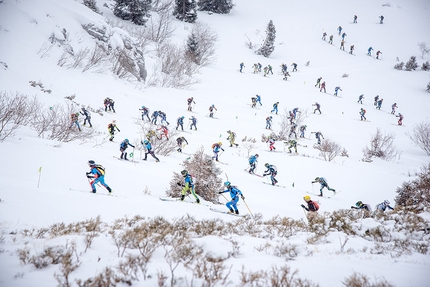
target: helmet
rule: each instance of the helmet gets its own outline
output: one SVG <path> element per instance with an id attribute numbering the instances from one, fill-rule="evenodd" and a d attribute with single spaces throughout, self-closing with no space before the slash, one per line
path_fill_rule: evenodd
<path id="1" fill-rule="evenodd" d="M 270 116 L 270 119 L 272 119 L 272 116 Z"/>
<path id="2" fill-rule="evenodd" d="M 127 139 L 125 139 L 124 142 L 129 143 L 129 140 Z"/>
<path id="3" fill-rule="evenodd" d="M 307 128 L 307 125 L 304 125 L 305 128 Z"/>
<path id="4" fill-rule="evenodd" d="M 231 133 L 231 130 L 228 130 L 227 133 Z"/>
<path id="5" fill-rule="evenodd" d="M 89 166 L 94 166 L 95 165 L 95 161 L 91 160 L 89 160 L 88 163 Z"/>
<path id="6" fill-rule="evenodd" d="M 231 186 L 231 182 L 227 181 L 225 183 L 224 181 L 224 185 L 227 187 L 230 187 Z"/>
<path id="7" fill-rule="evenodd" d="M 358 207 L 361 207 L 363 205 L 362 201 L 358 201 L 358 203 L 357 201 L 355 205 Z"/>
<path id="8" fill-rule="evenodd" d="M 83 107 L 80 109 L 83 111 L 85 111 L 85 108 Z"/>
<path id="9" fill-rule="evenodd" d="M 184 119 L 184 116 L 180 117 L 183 119 Z"/>
<path id="10" fill-rule="evenodd" d="M 383 202 L 385 205 L 389 205 L 391 203 L 387 200 L 383 200 L 385 201 Z"/>
<path id="11" fill-rule="evenodd" d="M 212 103 L 212 107 L 215 107 L 214 103 L 213 105 Z"/>
<path id="12" fill-rule="evenodd" d="M 304 196 L 303 199 L 307 202 L 311 200 L 311 197 L 308 195 Z"/>
<path id="13" fill-rule="evenodd" d="M 255 154 L 255 157 L 259 157 L 259 155 L 257 154 Z"/>
<path id="14" fill-rule="evenodd" d="M 149 142 L 146 138 L 143 142 L 144 144 L 148 144 Z"/>
<path id="15" fill-rule="evenodd" d="M 222 146 L 222 142 L 218 142 L 218 145 L 221 146 Z"/>
<path id="16" fill-rule="evenodd" d="M 265 163 L 265 167 L 267 168 L 271 165 L 269 163 Z"/>
<path id="17" fill-rule="evenodd" d="M 186 170 L 182 170 L 181 173 L 184 177 L 185 176 L 188 174 L 188 171 Z"/>
<path id="18" fill-rule="evenodd" d="M 321 178 L 317 177 L 313 180 L 317 181 Z"/>

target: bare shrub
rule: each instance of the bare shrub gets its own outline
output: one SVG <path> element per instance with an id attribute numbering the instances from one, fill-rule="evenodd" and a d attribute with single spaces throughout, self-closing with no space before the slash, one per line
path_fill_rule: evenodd
<path id="1" fill-rule="evenodd" d="M 408 71 L 415 70 L 419 66 L 416 60 L 416 57 L 415 56 L 411 56 L 409 61 L 405 64 L 405 70 Z"/>
<path id="2" fill-rule="evenodd" d="M 421 58 L 423 59 L 426 55 L 430 54 L 430 47 L 427 47 L 426 42 L 421 42 L 417 44 L 421 53 Z"/>
<path id="3" fill-rule="evenodd" d="M 58 66 L 62 67 L 67 63 L 71 56 L 70 55 L 68 52 L 64 51 L 63 53 L 58 60 L 57 63 Z"/>
<path id="4" fill-rule="evenodd" d="M 87 48 L 83 48 L 85 49 L 81 49 L 73 55 L 72 60 L 73 58 L 73 62 L 69 64 L 68 68 L 79 68 L 83 65 L 83 61 L 85 60 L 87 54 L 89 53 L 89 49 Z"/>
<path id="5" fill-rule="evenodd" d="M 331 161 L 336 157 L 340 155 L 342 151 L 342 147 L 340 145 L 333 141 L 329 139 L 325 139 L 321 144 L 317 146 L 317 149 L 321 151 L 320 152 L 319 155 L 324 158 L 325 161 Z"/>
<path id="6" fill-rule="evenodd" d="M 256 139 L 251 137 L 249 139 L 246 135 L 245 138 L 242 139 L 242 147 L 244 147 L 247 151 L 247 157 L 249 158 L 252 151 L 252 150 L 256 149 L 260 147 L 261 146 L 257 144 L 257 140 Z"/>
<path id="7" fill-rule="evenodd" d="M 117 49 L 111 54 L 110 61 L 112 64 L 111 71 L 121 79 L 131 79 L 133 75 L 139 80 L 138 74 L 138 70 L 136 66 L 132 56 L 132 52 L 125 48 L 121 49 Z"/>
<path id="8" fill-rule="evenodd" d="M 152 146 L 155 153 L 165 156 L 169 156 L 177 150 L 176 137 L 179 132 L 173 129 L 169 131 L 169 140 L 166 140 L 166 138 L 159 138 L 157 134 L 153 137 L 151 137 L 150 141 Z M 148 135 L 150 131 L 157 133 L 157 126 L 151 123 L 140 121 L 136 121 L 137 124 L 140 125 L 142 134 Z M 141 144 L 142 140 L 138 142 L 136 140 L 135 144 L 137 145 Z M 143 146 L 141 150 L 143 150 Z"/>
<path id="9" fill-rule="evenodd" d="M 196 278 L 202 279 L 202 287 L 209 287 L 216 286 L 219 284 L 226 287 L 228 280 L 232 266 L 231 265 L 229 269 L 224 263 L 227 258 L 217 257 L 210 253 L 205 254 L 196 257 L 195 263 L 187 267 L 193 271 L 193 276 Z"/>
<path id="10" fill-rule="evenodd" d="M 369 281 L 371 280 L 367 277 L 368 276 L 355 272 L 353 274 L 346 278 L 342 281 L 343 286 L 352 287 L 393 287 L 396 285 L 393 285 L 387 281 L 386 280 L 385 278 L 380 279 L 373 283 Z"/>
<path id="11" fill-rule="evenodd" d="M 158 44 L 162 44 L 164 42 L 172 36 L 175 29 L 172 24 L 173 23 L 173 19 L 170 14 L 170 10 L 161 8 L 158 13 L 158 17 L 151 17 L 146 24 L 146 28 L 144 34 L 145 38 L 150 40 Z"/>
<path id="12" fill-rule="evenodd" d="M 430 122 L 426 121 L 422 121 L 422 122 L 416 125 L 413 130 L 411 135 L 409 135 L 410 138 L 413 143 L 419 147 L 429 156 L 430 156 Z"/>
<path id="13" fill-rule="evenodd" d="M 246 43 L 245 41 L 245 45 L 248 49 L 255 50 L 257 46 L 257 45 L 253 43 L 251 39 L 245 34 L 245 36 L 247 39 Z"/>
<path id="14" fill-rule="evenodd" d="M 363 150 L 364 157 L 363 161 L 370 161 L 374 157 L 380 158 L 384 160 L 390 161 L 397 157 L 399 153 L 393 144 L 395 136 L 392 134 L 382 134 L 381 129 L 377 128 L 376 134 L 371 137 L 370 148 L 366 146 Z"/>
<path id="15" fill-rule="evenodd" d="M 394 65 L 394 68 L 398 70 L 403 70 L 404 65 L 405 65 L 403 61 Z"/>
<path id="16" fill-rule="evenodd" d="M 93 49 L 94 50 L 89 51 L 89 55 L 87 59 L 86 57 L 86 63 L 85 63 L 82 71 L 84 72 L 94 67 L 96 67 L 100 65 L 106 57 L 107 56 L 104 51 L 100 46 L 96 44 Z"/>
<path id="17" fill-rule="evenodd" d="M 22 125 L 28 124 L 31 119 L 32 114 L 38 110 L 33 110 L 33 106 L 30 106 L 30 104 L 34 104 L 37 109 L 39 105 L 35 98 L 29 101 L 27 96 L 17 92 L 14 94 L 1 91 L 0 94 L 0 142 L 4 141 L 6 138 L 14 136 L 17 129 Z"/>
<path id="18" fill-rule="evenodd" d="M 416 174 L 417 178 L 411 181 L 407 182 L 403 182 L 401 187 L 398 187 L 396 190 L 397 195 L 395 199 L 396 205 L 404 207 L 408 210 L 411 210 L 416 212 L 420 212 L 430 207 L 430 164 L 421 168 L 421 173 Z"/>
<path id="19" fill-rule="evenodd" d="M 184 168 L 195 178 L 195 190 L 197 194 L 207 201 L 214 203 L 218 203 L 218 197 L 219 199 L 218 191 L 220 191 L 222 187 L 222 178 L 218 176 L 222 173 L 220 168 L 216 165 L 209 155 L 204 154 L 204 149 L 202 145 L 192 156 L 191 159 L 183 162 Z M 183 177 L 179 172 L 175 172 L 172 179 L 170 181 L 169 188 L 166 192 L 167 195 L 176 198 L 180 197 L 183 183 Z"/>
<path id="20" fill-rule="evenodd" d="M 69 287 L 74 285 L 70 281 L 70 274 L 74 271 L 80 266 L 79 257 L 77 256 L 76 245 L 73 241 L 71 245 L 66 245 L 66 249 L 67 248 L 65 252 L 62 256 L 60 263 L 60 273 L 54 273 L 55 278 L 59 284 L 59 286 L 65 287 Z M 73 257 L 76 255 L 76 258 Z"/>

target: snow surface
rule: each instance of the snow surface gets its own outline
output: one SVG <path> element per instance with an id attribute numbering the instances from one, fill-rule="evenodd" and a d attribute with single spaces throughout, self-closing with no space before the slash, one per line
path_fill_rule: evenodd
<path id="1" fill-rule="evenodd" d="M 119 142 L 127 137 L 133 142 L 140 140 L 139 128 L 134 119 L 140 117 L 139 106 L 165 111 L 172 127 L 179 116 L 188 116 L 186 98 L 194 97 L 198 131 L 184 135 L 190 143 L 183 151 L 191 154 L 202 145 L 210 155 L 212 142 L 222 141 L 226 150 L 219 159 L 229 164 L 220 166 L 231 182 L 241 189 L 253 214 L 261 213 L 266 220 L 277 215 L 299 219 L 305 217 L 300 205 L 308 192 L 317 193 L 319 187 L 310 183 L 317 176 L 324 176 L 332 187 L 343 192 L 331 199 L 318 198 L 322 212 L 348 208 L 359 200 L 374 206 L 385 199 L 394 201 L 396 188 L 429 161 L 429 157 L 411 142 L 408 136 L 416 124 L 428 118 L 430 100 L 425 88 L 429 80 L 429 73 L 419 70 L 411 72 L 393 70 L 397 57 L 405 62 L 415 54 L 420 65 L 430 57 L 422 59 L 416 43 L 425 41 L 430 45 L 430 1 L 410 1 L 334 0 L 330 1 L 236 0 L 236 6 L 229 15 L 210 15 L 199 11 L 198 22 L 209 24 L 218 35 L 216 61 L 196 76 L 201 82 L 186 90 L 145 87 L 141 84 L 122 80 L 109 74 L 59 67 L 56 62 L 63 51 L 58 45 L 46 50 L 51 33 L 61 38 L 63 27 L 68 31 L 73 51 L 94 46 L 94 40 L 81 28 L 81 24 L 106 25 L 104 19 L 115 17 L 103 5 L 106 1 L 97 1 L 103 16 L 94 13 L 78 1 L 66 0 L 41 0 L 37 1 L 0 1 L 0 60 L 9 66 L 0 70 L 0 86 L 2 91 L 35 95 L 48 106 L 65 102 L 64 96 L 76 95 L 76 102 L 93 107 L 101 107 L 106 96 L 116 101 L 116 114 L 92 115 L 93 127 L 103 133 L 96 141 L 84 144 L 77 142 L 63 144 L 38 138 L 33 130 L 23 127 L 16 136 L 1 143 L 0 188 L 0 227 L 5 240 L 0 245 L 0 286 L 52 286 L 57 283 L 53 276 L 57 265 L 40 271 L 29 265 L 21 266 L 15 250 L 25 245 L 34 250 L 41 250 L 44 244 L 64 243 L 67 238 L 33 242 L 19 235 L 14 242 L 9 232 L 45 227 L 58 222 L 70 223 L 100 216 L 105 223 L 126 216 L 162 216 L 170 220 L 188 214 L 198 219 L 237 220 L 231 216 L 213 212 L 204 206 L 159 201 L 164 196 L 173 172 L 179 172 L 187 154 L 173 154 L 157 163 L 151 158 L 138 164 L 120 162 L 111 156 L 119 154 Z M 288 264 L 302 276 L 324 286 L 340 286 L 343 279 L 354 272 L 364 273 L 372 279 L 385 278 L 396 286 L 428 286 L 429 255 L 415 254 L 393 259 L 389 255 L 339 254 L 339 241 L 344 235 L 332 233 L 327 244 L 308 246 L 314 250 L 312 257 L 301 254 Z M 252 152 L 260 155 L 257 173 L 262 173 L 266 162 L 277 165 L 279 182 L 288 188 L 275 188 L 261 183 L 262 179 L 242 172 L 248 166 L 246 149 L 228 147 L 226 130 L 237 132 L 238 142 L 246 136 L 260 139 L 265 130 L 265 118 L 278 100 L 281 114 L 296 107 L 308 113 L 306 139 L 298 142 L 309 147 L 298 147 L 300 156 L 291 157 L 283 153 L 270 153 L 265 142 Z M 402 152 L 400 157 L 390 162 L 379 160 L 369 163 L 362 162 L 362 151 L 378 128 L 396 136 L 395 145 Z M 234 278 L 243 264 L 252 271 L 283 264 L 284 259 L 256 252 L 254 248 L 264 240 L 254 238 L 238 238 L 243 244 L 241 257 L 230 262 Z M 112 242 L 108 237 L 96 239 L 86 265 L 75 271 L 77 279 L 92 276 L 117 259 Z M 106 181 L 114 190 L 115 197 L 102 196 L 106 191 L 100 187 L 96 195 L 72 190 L 90 191 L 85 175 L 89 158 L 107 167 Z M 332 162 L 323 161 L 311 147 L 316 141 L 310 131 L 321 131 L 325 137 L 338 143 L 348 151 L 349 157 L 338 157 Z M 276 29 L 276 48 L 269 58 L 258 56 L 246 47 L 247 37 L 256 45 L 262 42 L 268 21 L 272 19 Z M 114 118 L 121 130 L 114 142 L 97 145 L 107 134 L 105 127 Z M 215 237 L 195 239 L 217 253 L 224 253 L 226 246 Z M 185 42 L 191 26 L 175 20 L 175 42 Z M 252 73 L 252 65 L 257 62 L 274 67 L 274 74 L 267 77 Z M 397 120 L 390 112 L 395 101 L 405 118 L 403 127 L 396 126 Z M 340 39 L 336 29 L 340 24 L 347 34 L 344 52 L 340 51 Z M 28 85 L 31 80 L 40 81 L 53 92 L 48 94 Z M 292 76 L 286 83 L 279 73 L 281 63 L 286 63 Z M 167 269 L 161 254 L 149 271 L 154 275 L 158 269 Z M 250 97 L 261 94 L 263 106 L 251 110 Z M 381 61 L 366 55 L 369 45 L 383 53 Z M 319 76 L 327 83 L 327 95 L 313 86 Z M 385 99 L 381 111 L 374 109 L 373 98 L 376 94 Z M 362 238 L 352 238 L 348 244 L 357 249 L 367 244 Z M 334 46 L 320 40 L 323 32 L 334 35 Z M 150 75 L 155 59 L 149 50 L 145 58 Z M 205 117 L 211 104 L 217 107 L 216 120 Z M 311 114 L 314 102 L 321 103 L 322 115 Z M 359 122 L 360 106 L 366 109 L 368 122 Z M 156 286 L 156 280 L 138 282 L 136 286 Z M 341 86 L 340 97 L 332 96 L 335 86 Z M 355 57 L 347 53 L 351 44 L 355 44 Z M 365 94 L 364 105 L 357 104 L 359 94 Z M 292 73 L 291 62 L 298 62 L 298 72 Z M 275 115 L 273 126 L 276 131 L 281 117 Z M 245 63 L 244 73 L 238 73 L 240 61 Z M 373 221 L 363 219 L 363 226 L 372 226 Z M 378 24 L 380 14 L 385 16 L 384 25 Z M 239 208 L 244 215 L 248 211 L 241 202 Z M 276 143 L 277 151 L 284 150 L 281 142 Z M 354 14 L 358 15 L 358 24 L 352 24 Z M 303 244 L 305 235 L 294 240 Z M 43 167 L 38 188 L 39 167 Z M 146 187 L 151 191 L 150 195 L 143 194 Z M 100 262 L 95 262 L 98 255 L 104 259 Z"/>

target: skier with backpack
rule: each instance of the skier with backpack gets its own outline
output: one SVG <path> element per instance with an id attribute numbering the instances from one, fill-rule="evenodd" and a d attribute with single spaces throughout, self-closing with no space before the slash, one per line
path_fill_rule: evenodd
<path id="1" fill-rule="evenodd" d="M 234 146 L 233 145 L 237 147 L 238 147 L 238 144 L 235 143 L 236 133 L 231 131 L 232 130 L 228 130 L 227 133 L 230 135 L 227 137 L 227 141 L 228 139 L 230 143 L 230 147 Z"/>
<path id="2" fill-rule="evenodd" d="M 374 98 L 374 104 L 376 107 L 379 99 L 379 95 L 376 95 Z"/>
<path id="3" fill-rule="evenodd" d="M 79 113 L 84 116 L 85 116 L 84 122 L 83 125 L 83 127 L 84 125 L 85 127 L 87 120 L 90 126 L 91 127 L 92 127 L 91 120 L 91 113 L 83 107 L 81 108 L 82 112 Z"/>
<path id="4" fill-rule="evenodd" d="M 180 136 L 182 137 L 178 137 L 176 140 L 178 148 L 177 151 L 181 153 L 182 153 L 182 148 L 186 145 L 184 144 L 188 145 L 188 141 L 184 138 L 186 137 Z"/>
<path id="5" fill-rule="evenodd" d="M 362 120 L 366 121 L 367 120 L 365 116 L 366 110 L 362 108 L 361 108 L 359 113 L 361 117 L 361 121 L 364 121 Z"/>
<path id="6" fill-rule="evenodd" d="M 152 121 L 151 120 L 149 117 L 149 109 L 147 107 L 143 106 L 138 110 L 141 110 L 142 112 L 142 116 L 141 114 L 142 120 L 143 122 L 144 120 L 145 115 L 148 119 L 148 121 Z"/>
<path id="7" fill-rule="evenodd" d="M 262 105 L 261 100 L 261 96 L 257 94 L 256 97 L 256 103 L 259 103 L 261 107 Z"/>
<path id="8" fill-rule="evenodd" d="M 380 98 L 377 102 L 377 107 L 375 108 L 380 110 L 383 102 L 383 101 L 382 97 L 381 100 Z"/>
<path id="9" fill-rule="evenodd" d="M 245 66 L 243 62 L 241 62 L 240 65 L 240 73 L 242 73 L 242 71 Z"/>
<path id="10" fill-rule="evenodd" d="M 158 137 L 156 137 L 160 140 L 162 139 L 163 135 L 166 137 L 166 140 L 169 140 L 168 133 L 169 133 L 168 128 L 164 125 L 161 126 L 161 127 L 157 129 L 157 130 L 161 131 L 159 139 Z"/>
<path id="11" fill-rule="evenodd" d="M 361 201 L 357 201 L 359 202 L 356 202 L 355 206 L 351 206 L 351 209 L 366 210 L 364 211 L 372 212 L 372 208 L 371 208 L 370 204 L 365 204 Z"/>
<path id="12" fill-rule="evenodd" d="M 256 167 L 256 165 L 258 162 L 259 155 L 257 154 L 250 156 L 249 161 L 248 159 L 250 166 L 249 173 L 252 174 L 254 174 L 254 171 Z"/>
<path id="13" fill-rule="evenodd" d="M 333 191 L 334 194 L 336 194 L 336 190 L 332 188 L 330 188 L 328 184 L 326 179 L 323 177 L 316 177 L 314 181 L 310 182 L 313 184 L 314 183 L 320 183 L 320 192 L 319 196 L 323 197 L 323 188 L 327 188 L 329 191 Z"/>
<path id="14" fill-rule="evenodd" d="M 182 170 L 181 173 L 184 178 L 184 184 L 183 188 L 181 192 L 181 200 L 182 202 L 185 198 L 186 192 L 189 191 L 190 191 L 193 196 L 195 197 L 196 201 L 196 203 L 200 204 L 200 200 L 195 191 L 195 186 L 193 178 L 191 174 L 189 174 L 187 170 Z M 181 185 L 180 183 L 177 184 Z"/>
<path id="15" fill-rule="evenodd" d="M 341 35 L 342 29 L 341 25 L 340 27 L 339 25 L 337 29 L 338 31 L 338 35 Z"/>
<path id="16" fill-rule="evenodd" d="M 110 135 L 109 141 L 113 141 L 116 129 L 119 133 L 120 131 L 116 124 L 116 120 L 113 120 L 111 124 L 110 122 L 108 125 L 108 131 Z"/>
<path id="17" fill-rule="evenodd" d="M 277 173 L 277 169 L 276 166 L 272 165 L 271 166 L 268 162 L 267 164 L 266 162 L 265 167 L 268 169 L 263 173 L 263 177 L 270 175 L 271 183 L 273 185 L 277 184 L 278 182 L 275 177 L 276 177 Z"/>
<path id="18" fill-rule="evenodd" d="M 276 112 L 277 115 L 278 113 L 278 108 L 279 102 L 277 102 L 273 104 L 273 110 L 271 110 L 271 113 Z"/>
<path id="19" fill-rule="evenodd" d="M 333 45 L 333 35 L 330 35 L 329 40 L 329 42 L 328 43 Z"/>
<path id="20" fill-rule="evenodd" d="M 316 84 L 315 85 L 316 88 L 318 86 L 319 89 L 321 85 L 322 76 L 321 78 L 320 76 L 317 80 Z"/>
<path id="21" fill-rule="evenodd" d="M 304 200 L 307 204 L 307 206 L 306 206 L 302 204 L 301 205 L 302 208 L 309 212 L 317 212 L 319 209 L 319 204 L 316 202 L 311 200 L 311 197 L 308 195 L 307 195 L 303 197 Z"/>
<path id="22" fill-rule="evenodd" d="M 291 149 L 294 148 L 296 154 L 298 153 L 297 150 L 297 141 L 293 139 L 289 140 L 287 143 L 289 144 L 288 149 L 289 153 L 292 153 Z"/>
<path id="23" fill-rule="evenodd" d="M 358 19 L 357 15 L 354 15 L 353 19 L 353 23 L 357 23 L 357 17 Z"/>
<path id="24" fill-rule="evenodd" d="M 384 16 L 382 15 L 378 17 L 380 18 L 380 24 L 383 24 L 384 18 Z"/>
<path id="25" fill-rule="evenodd" d="M 128 160 L 127 157 L 127 152 L 124 151 L 129 147 L 127 146 L 130 146 L 134 148 L 136 147 L 130 143 L 128 139 L 125 139 L 122 143 L 121 141 L 120 148 L 121 154 L 120 159 Z"/>
<path id="26" fill-rule="evenodd" d="M 352 45 L 351 44 L 349 54 L 353 55 L 353 52 L 355 47 L 356 46 Z"/>
<path id="27" fill-rule="evenodd" d="M 217 110 L 217 109 L 213 103 L 209 108 L 209 117 L 213 118 L 214 116 L 214 110 L 218 111 Z"/>
<path id="28" fill-rule="evenodd" d="M 296 132 L 297 124 L 293 123 L 290 128 L 290 132 L 288 136 L 289 137 L 291 137 L 294 133 L 294 137 L 297 139 L 297 134 Z"/>
<path id="29" fill-rule="evenodd" d="M 395 109 L 399 107 L 397 105 L 395 102 L 391 107 L 392 109 L 391 114 L 395 114 Z"/>
<path id="30" fill-rule="evenodd" d="M 315 133 L 315 136 L 317 140 L 317 144 L 320 145 L 321 143 L 321 136 L 324 140 L 324 138 L 323 134 L 319 131 L 315 132 L 311 132 L 311 133 Z"/>
<path id="31" fill-rule="evenodd" d="M 269 151 L 273 151 L 276 150 L 276 149 L 274 145 L 276 141 L 275 140 L 275 139 L 269 136 L 269 137 L 267 141 L 269 144 Z"/>
<path id="32" fill-rule="evenodd" d="M 382 53 L 382 52 L 378 50 L 376 53 L 376 59 L 379 59 L 379 57 Z"/>
<path id="33" fill-rule="evenodd" d="M 326 93 L 326 84 L 324 80 L 321 84 L 320 92 L 322 92 L 324 89 L 324 93 Z"/>
<path id="34" fill-rule="evenodd" d="M 321 115 L 320 104 L 318 102 L 316 102 L 312 105 L 315 106 L 314 113 L 313 111 L 314 115 L 317 110 Z"/>
<path id="35" fill-rule="evenodd" d="M 370 56 L 371 56 L 371 51 L 374 49 L 371 47 L 369 47 L 367 51 L 368 51 L 367 55 Z"/>
<path id="36" fill-rule="evenodd" d="M 243 199 L 241 200 L 245 200 L 245 198 L 242 193 L 237 187 L 238 186 L 233 186 L 232 187 L 231 182 L 227 181 L 223 183 L 225 184 L 224 185 L 227 189 L 217 193 L 222 194 L 228 192 L 230 193 L 231 201 L 227 202 L 226 205 L 230 212 L 231 213 L 239 214 L 239 211 L 237 207 L 237 204 L 239 200 L 239 196 Z"/>
<path id="37" fill-rule="evenodd" d="M 183 127 L 184 121 L 183 123 L 184 117 L 185 116 L 182 116 L 178 118 L 177 121 L 177 125 L 176 129 L 177 131 L 180 126 L 182 131 L 184 130 Z"/>
<path id="38" fill-rule="evenodd" d="M 71 119 L 71 126 L 70 124 L 69 129 L 71 129 L 73 125 L 76 125 L 77 126 L 79 131 L 81 131 L 81 130 L 78 120 L 79 113 L 78 112 L 76 113 L 72 113 L 70 117 Z"/>
<path id="39" fill-rule="evenodd" d="M 213 155 L 212 160 L 220 161 L 217 159 L 219 158 L 219 154 L 221 150 L 224 152 L 224 149 L 220 146 L 222 146 L 222 142 L 217 142 L 219 143 L 214 143 L 212 146 L 213 151 Z"/>
<path id="40" fill-rule="evenodd" d="M 358 99 L 357 103 L 363 104 L 362 101 L 364 98 L 364 94 L 361 94 Z"/>
<path id="41" fill-rule="evenodd" d="M 404 118 L 402 114 L 400 113 L 395 117 L 399 117 L 398 124 L 399 125 L 401 126 L 402 124 L 403 118 Z"/>
<path id="42" fill-rule="evenodd" d="M 390 206 L 390 202 L 388 200 L 384 200 L 383 202 L 377 205 L 376 204 L 375 210 L 382 212 L 384 212 L 387 208 L 391 210 L 394 210 L 394 208 Z"/>
<path id="43" fill-rule="evenodd" d="M 189 110 L 191 113 L 192 109 L 192 105 L 193 103 L 196 104 L 193 98 L 194 97 L 191 97 L 187 99 L 188 108 L 188 112 Z"/>
<path id="44" fill-rule="evenodd" d="M 305 138 L 305 133 L 307 126 L 308 125 L 302 125 L 300 128 L 300 138 Z"/>
<path id="45" fill-rule="evenodd" d="M 292 72 L 297 72 L 297 64 L 293 62 L 292 64 L 293 70 L 292 68 Z"/>
<path id="46" fill-rule="evenodd" d="M 251 107 L 254 108 L 256 107 L 257 99 L 256 97 L 251 97 L 252 103 Z"/>
<path id="47" fill-rule="evenodd" d="M 167 123 L 165 124 L 169 125 L 169 122 L 167 120 L 166 113 L 162 112 L 163 111 L 158 111 L 158 115 L 161 119 L 160 124 Z"/>
<path id="48" fill-rule="evenodd" d="M 270 117 L 266 117 L 266 129 L 271 129 L 272 116 L 268 116 Z"/>
<path id="49" fill-rule="evenodd" d="M 335 91 L 334 95 L 337 96 L 338 96 L 338 92 L 339 90 L 342 91 L 342 90 L 338 85 L 336 88 L 335 86 Z"/>
<path id="50" fill-rule="evenodd" d="M 149 140 L 145 139 L 142 143 L 143 147 L 146 149 L 145 156 L 143 160 L 147 161 L 147 155 L 149 154 L 157 161 L 155 162 L 159 162 L 159 160 L 155 155 L 154 151 L 152 150 L 152 146 Z"/>
<path id="51" fill-rule="evenodd" d="M 154 111 L 151 116 L 151 124 L 152 122 L 155 126 L 157 123 L 157 119 L 159 115 L 159 112 L 158 111 Z"/>
<path id="52" fill-rule="evenodd" d="M 103 186 L 107 189 L 110 194 L 113 192 L 111 188 L 106 184 L 104 180 L 105 174 L 105 170 L 103 166 L 99 164 L 96 164 L 93 160 L 89 160 L 88 163 L 90 170 L 90 171 L 85 173 L 88 179 L 92 179 L 90 182 L 91 187 L 93 193 L 96 193 L 96 184 L 100 183 Z"/>
<path id="53" fill-rule="evenodd" d="M 191 120 L 190 130 L 192 130 L 193 125 L 196 131 L 197 130 L 196 123 L 197 125 L 197 120 L 194 116 L 190 116 L 192 117 L 188 120 Z"/>

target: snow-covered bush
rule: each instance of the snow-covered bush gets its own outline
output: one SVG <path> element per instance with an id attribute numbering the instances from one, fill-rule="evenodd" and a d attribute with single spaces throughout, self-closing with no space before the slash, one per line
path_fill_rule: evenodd
<path id="1" fill-rule="evenodd" d="M 421 67 L 421 69 L 425 71 L 429 71 L 430 69 L 430 62 L 428 61 L 427 61 L 423 63 Z"/>
<path id="2" fill-rule="evenodd" d="M 394 68 L 398 70 L 402 70 L 404 66 L 404 62 L 400 62 L 400 63 L 394 65 Z"/>
<path id="3" fill-rule="evenodd" d="M 415 56 L 411 56 L 409 61 L 405 64 L 405 70 L 408 71 L 415 70 L 419 66 L 416 60 L 416 57 Z"/>
<path id="4" fill-rule="evenodd" d="M 218 192 L 222 190 L 222 178 L 219 177 L 222 172 L 220 168 L 216 166 L 216 165 L 209 155 L 205 154 L 203 146 L 202 146 L 192 155 L 191 159 L 183 161 L 184 169 L 188 171 L 188 173 L 192 175 L 195 180 L 195 192 L 206 201 L 217 203 L 219 196 Z M 171 197 L 177 198 L 181 196 L 181 191 L 184 184 L 184 178 L 179 171 L 173 174 L 173 177 L 170 181 L 170 188 L 166 192 L 167 195 Z"/>
<path id="5" fill-rule="evenodd" d="M 149 12 L 151 7 L 152 0 L 115 0 L 115 5 L 113 11 L 114 15 L 124 20 L 128 20 L 137 25 L 144 25 L 147 21 L 150 16 Z"/>
<path id="6" fill-rule="evenodd" d="M 350 287 L 393 287 L 396 286 L 390 283 L 384 278 L 380 279 L 373 283 L 371 281 L 366 275 L 354 272 L 353 274 L 346 278 L 342 282 L 343 286 Z"/>
<path id="7" fill-rule="evenodd" d="M 423 121 L 415 126 L 413 131 L 411 135 L 409 135 L 410 138 L 414 144 L 415 144 L 423 150 L 426 154 L 430 156 L 430 122 L 426 121 Z M 429 84 L 429 90 L 430 88 L 430 82 Z"/>
<path id="8" fill-rule="evenodd" d="M 234 5 L 232 0 L 198 0 L 197 5 L 198 5 L 199 11 L 206 11 L 215 13 L 220 14 L 229 14 Z"/>
<path id="9" fill-rule="evenodd" d="M 421 172 L 416 174 L 417 178 L 411 181 L 407 182 L 403 182 L 401 187 L 398 187 L 396 191 L 397 195 L 395 199 L 396 205 L 402 206 L 408 210 L 419 212 L 430 208 L 430 164 L 421 168 Z"/>
<path id="10" fill-rule="evenodd" d="M 272 52 L 274 51 L 275 47 L 276 30 L 272 20 L 270 20 L 267 26 L 266 31 L 266 38 L 263 44 L 255 53 L 258 55 L 262 55 L 265 57 L 269 57 Z"/>
<path id="11" fill-rule="evenodd" d="M 340 145 L 333 141 L 329 139 L 325 139 L 321 144 L 317 146 L 317 149 L 321 151 L 320 152 L 319 155 L 324 158 L 325 161 L 331 161 L 336 157 L 340 155 L 342 151 L 342 147 Z"/>
<path id="12" fill-rule="evenodd" d="M 95 0 L 83 0 L 83 4 L 94 12 L 100 14 L 100 11 L 98 7 L 97 6 L 97 1 Z"/>
<path id="13" fill-rule="evenodd" d="M 399 153 L 393 144 L 395 136 L 392 134 L 383 134 L 379 128 L 378 128 L 375 135 L 372 136 L 370 142 L 370 147 L 366 146 L 363 150 L 364 157 L 363 161 L 370 162 L 373 157 L 381 158 L 381 159 L 389 161 L 397 157 Z"/>

